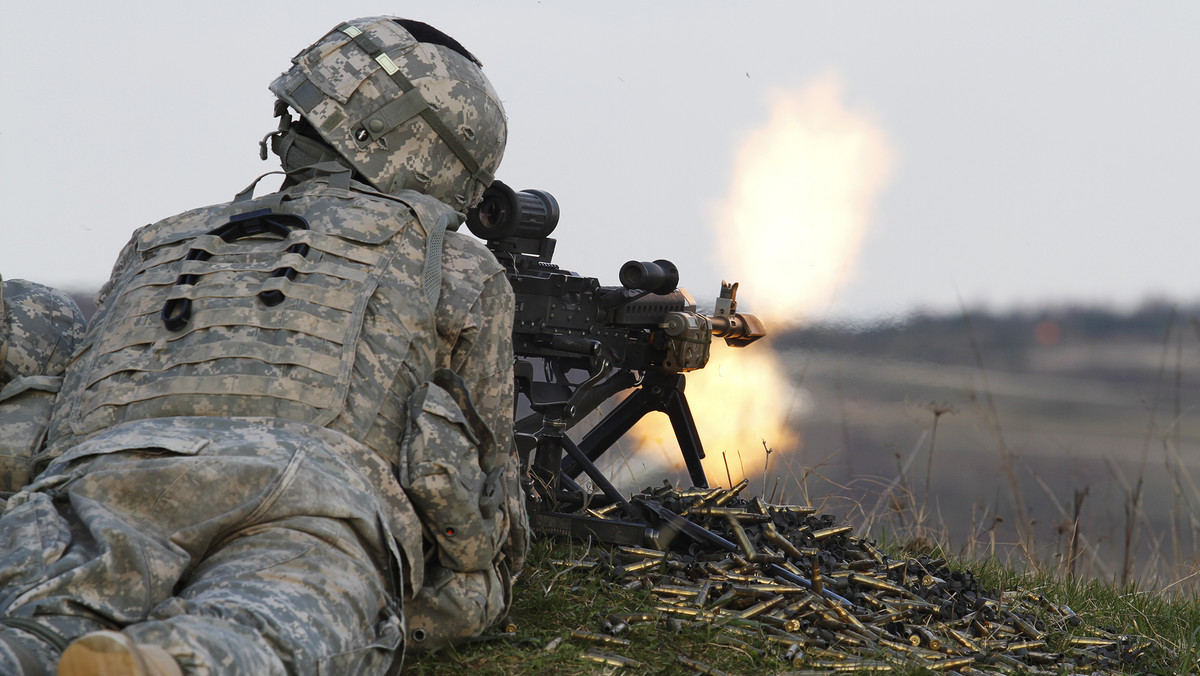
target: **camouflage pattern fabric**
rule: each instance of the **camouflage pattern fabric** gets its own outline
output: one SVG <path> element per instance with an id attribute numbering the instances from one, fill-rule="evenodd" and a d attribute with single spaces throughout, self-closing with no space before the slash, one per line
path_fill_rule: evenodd
<path id="1" fill-rule="evenodd" d="M 477 570 L 450 573 L 507 580 L 523 561 L 528 536 L 512 441 L 512 295 L 502 270 L 479 241 L 450 232 L 443 243 L 441 292 L 431 308 L 421 286 L 428 220 L 447 207 L 410 191 L 385 196 L 357 183 L 345 189 L 316 178 L 263 198 L 193 210 L 139 230 L 122 252 L 54 409 L 42 475 L 10 502 L 0 522 L 0 615 L 29 617 L 69 638 L 99 628 L 119 628 L 136 641 L 162 646 L 191 674 L 383 673 L 402 640 L 404 606 L 428 597 L 426 576 L 437 571 L 439 545 L 396 478 L 409 474 L 401 442 L 409 431 L 412 396 L 443 369 L 462 400 L 444 397 L 469 424 L 474 450 L 454 449 L 455 472 L 493 477 L 491 495 L 466 495 L 468 518 L 483 514 L 479 502 L 502 507 L 485 526 L 462 521 L 466 533 L 493 527 L 491 559 L 470 558 Z M 234 218 L 266 208 L 304 218 L 309 228 L 227 241 L 211 233 Z M 450 630 L 458 637 L 479 633 L 503 611 L 505 595 Z M 44 656 L 48 649 L 17 629 L 0 632 L 0 673 L 6 673 L 4 643 L 19 642 Z M 161 309 L 171 299 L 190 300 L 190 314 L 182 327 L 166 328 Z M 282 303 L 265 305 L 262 291 L 281 291 Z M 448 588 L 444 576 L 427 582 Z"/>
<path id="2" fill-rule="evenodd" d="M 87 322 L 74 300 L 64 292 L 24 280 L 3 280 L 0 301 L 0 387 L 21 376 L 62 376 L 75 350 L 83 337 Z"/>
<path id="3" fill-rule="evenodd" d="M 137 642 L 163 646 L 189 674 L 240 674 L 383 673 L 404 636 L 397 593 L 401 586 L 395 530 L 420 528 L 402 490 L 390 478 L 391 469 L 366 448 L 336 431 L 273 419 L 168 418 L 127 423 L 97 436 L 62 455 L 28 489 L 11 499 L 0 523 L 0 612 L 32 618 L 69 638 L 98 629 L 122 629 Z"/>
<path id="4" fill-rule="evenodd" d="M 58 391 L 68 362 L 84 335 L 85 320 L 76 303 L 64 292 L 20 279 L 4 280 L 0 289 L 0 507 L 7 495 L 20 489 L 30 480 L 33 459 L 44 440 L 55 395 Z"/>
<path id="5" fill-rule="evenodd" d="M 34 459 L 44 440 L 54 401 L 62 382 L 62 376 L 23 376 L 0 388 L 0 507 L 4 506 L 3 500 L 26 485 L 32 477 Z"/>
<path id="6" fill-rule="evenodd" d="M 294 66 L 269 85 L 274 94 L 309 121 L 314 130 L 375 188 L 390 193 L 407 188 L 431 195 L 463 211 L 475 204 L 491 181 L 502 157 L 507 135 L 507 124 L 500 98 L 480 68 L 468 58 L 444 46 L 417 42 L 393 16 L 359 18 L 336 28 L 293 59 Z M 287 164 L 286 143 L 273 146 Z"/>

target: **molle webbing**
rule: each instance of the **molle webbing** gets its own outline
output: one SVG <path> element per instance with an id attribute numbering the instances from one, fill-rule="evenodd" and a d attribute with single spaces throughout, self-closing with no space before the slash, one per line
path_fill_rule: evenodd
<path id="1" fill-rule="evenodd" d="M 415 116 L 419 116 L 427 123 L 467 169 L 473 179 L 486 186 L 490 184 L 494 177 L 492 173 L 482 168 L 466 147 L 430 106 L 418 89 L 400 70 L 397 65 L 371 36 L 351 24 L 343 24 L 336 29 L 351 38 L 355 44 L 377 62 L 404 94 L 360 122 L 373 141 Z"/>

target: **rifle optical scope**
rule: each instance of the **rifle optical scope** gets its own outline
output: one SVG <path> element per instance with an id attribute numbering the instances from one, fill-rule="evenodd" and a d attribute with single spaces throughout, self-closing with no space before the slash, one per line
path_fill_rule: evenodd
<path id="1" fill-rule="evenodd" d="M 619 280 L 625 288 L 633 290 L 645 290 L 655 294 L 663 295 L 671 293 L 678 285 L 679 279 L 679 272 L 677 266 L 665 259 L 660 259 L 652 262 L 636 261 L 630 260 L 622 266 L 619 272 Z"/>
<path id="2" fill-rule="evenodd" d="M 548 192 L 533 189 L 517 192 L 497 179 L 484 192 L 479 204 L 467 212 L 467 226 L 472 233 L 484 240 L 493 241 L 513 237 L 540 239 L 547 237 L 557 226 L 560 215 L 559 205 L 554 197 Z"/>

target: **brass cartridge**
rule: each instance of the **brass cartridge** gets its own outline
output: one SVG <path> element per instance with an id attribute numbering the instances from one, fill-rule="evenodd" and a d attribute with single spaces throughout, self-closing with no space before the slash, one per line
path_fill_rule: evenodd
<path id="1" fill-rule="evenodd" d="M 595 633 L 575 630 L 570 633 L 571 638 L 610 645 L 621 646 L 631 646 L 630 640 L 604 634 Z"/>
<path id="2" fill-rule="evenodd" d="M 579 658 L 590 661 L 617 667 L 637 667 L 642 665 L 638 661 L 621 656 L 592 650 L 582 653 Z"/>
<path id="3" fill-rule="evenodd" d="M 812 534 L 813 539 L 820 540 L 834 536 L 850 532 L 854 527 L 847 525 L 822 529 L 814 532 Z"/>

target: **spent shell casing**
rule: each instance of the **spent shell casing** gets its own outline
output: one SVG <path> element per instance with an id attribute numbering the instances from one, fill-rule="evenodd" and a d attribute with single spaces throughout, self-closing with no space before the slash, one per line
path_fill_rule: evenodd
<path id="1" fill-rule="evenodd" d="M 768 521 L 763 524 L 763 535 L 771 542 L 782 549 L 789 557 L 796 559 L 800 559 L 804 557 L 803 553 L 790 541 L 786 537 L 779 533 L 775 527 L 774 523 Z"/>
<path id="2" fill-rule="evenodd" d="M 1032 624 L 1008 610 L 1004 610 L 1004 614 L 1020 632 L 1031 639 L 1038 640 L 1043 638 L 1044 634 L 1036 629 Z"/>
<path id="3" fill-rule="evenodd" d="M 791 643 L 785 650 L 783 657 L 785 661 L 793 661 L 803 655 L 802 648 L 802 644 L 798 643 Z"/>
<path id="4" fill-rule="evenodd" d="M 699 591 L 698 589 L 667 584 L 661 584 L 654 587 L 650 590 L 652 593 L 666 595 L 688 598 L 692 598 L 698 595 Z"/>
<path id="5" fill-rule="evenodd" d="M 801 628 L 801 624 L 800 620 L 773 614 L 765 614 L 758 618 L 764 622 L 790 633 L 798 632 Z"/>
<path id="6" fill-rule="evenodd" d="M 1066 640 L 1068 645 L 1080 647 L 1091 647 L 1116 646 L 1118 642 L 1116 639 L 1112 639 L 1100 637 L 1072 637 Z"/>
<path id="7" fill-rule="evenodd" d="M 643 560 L 620 566 L 614 569 L 614 575 L 619 578 L 637 572 L 649 569 L 661 564 L 661 560 L 657 559 L 645 559 Z"/>
<path id="8" fill-rule="evenodd" d="M 967 667 L 975 663 L 975 658 L 971 656 L 966 656 L 962 657 L 953 657 L 941 660 L 927 662 L 923 667 L 932 671 L 945 671 L 962 667 Z"/>
<path id="9" fill-rule="evenodd" d="M 980 646 L 970 639 L 967 635 L 962 632 L 952 628 L 947 628 L 947 632 L 951 637 L 965 648 L 973 652 L 981 652 Z"/>
<path id="10" fill-rule="evenodd" d="M 599 565 L 599 561 L 585 560 L 551 560 L 550 563 L 554 566 L 566 569 L 591 569 L 595 568 Z"/>
<path id="11" fill-rule="evenodd" d="M 692 515 L 701 516 L 721 517 L 734 519 L 741 523 L 761 523 L 768 522 L 770 518 L 768 515 L 759 514 L 747 511 L 743 508 L 719 506 L 698 507 L 692 511 Z"/>
<path id="12" fill-rule="evenodd" d="M 660 613 L 690 618 L 694 618 L 705 612 L 700 609 L 691 607 L 660 604 L 654 606 L 654 610 Z"/>
<path id="13" fill-rule="evenodd" d="M 618 502 L 614 502 L 607 505 L 590 510 L 599 516 L 604 516 L 617 510 L 622 504 Z"/>
<path id="14" fill-rule="evenodd" d="M 579 658 L 598 663 L 620 667 L 636 667 L 641 666 L 640 662 L 627 657 L 591 650 L 581 654 Z"/>
<path id="15" fill-rule="evenodd" d="M 834 602 L 826 597 L 824 600 L 834 611 L 842 621 L 853 626 L 858 629 L 862 630 L 866 629 L 860 620 L 846 609 L 842 604 Z"/>
<path id="16" fill-rule="evenodd" d="M 726 676 L 724 672 L 714 668 L 704 663 L 687 657 L 682 655 L 676 655 L 677 661 L 699 674 L 714 676 Z"/>
<path id="17" fill-rule="evenodd" d="M 1007 643 L 1002 646 L 1002 650 L 1005 652 L 1014 652 L 1018 650 L 1029 650 L 1037 648 L 1045 647 L 1045 642 L 1040 640 L 1031 640 L 1029 641 L 1024 641 Z"/>
<path id="18" fill-rule="evenodd" d="M 873 617 L 869 620 L 873 624 L 884 624 L 899 621 L 908 618 L 911 613 L 907 610 L 889 610 Z"/>
<path id="19" fill-rule="evenodd" d="M 737 618 L 744 619 L 752 618 L 781 603 L 786 599 L 782 596 L 778 596 L 756 604 L 735 614 Z"/>
<path id="20" fill-rule="evenodd" d="M 726 490 L 718 487 L 710 490 L 709 492 L 700 496 L 690 505 L 681 510 L 680 516 L 687 516 L 697 509 L 707 506 L 721 496 Z"/>
<path id="21" fill-rule="evenodd" d="M 752 556 L 758 553 L 741 524 L 735 519 L 731 517 L 727 517 L 728 522 L 734 535 L 740 549 L 748 556 Z"/>
<path id="22" fill-rule="evenodd" d="M 667 557 L 667 552 L 663 551 L 640 547 L 626 546 L 619 546 L 616 551 L 635 557 L 645 559 L 661 559 Z"/>
<path id="23" fill-rule="evenodd" d="M 822 594 L 824 590 L 824 584 L 817 559 L 814 557 L 811 561 L 811 572 L 810 583 L 811 581 L 813 591 L 818 594 Z"/>
<path id="24" fill-rule="evenodd" d="M 742 480 L 718 497 L 714 502 L 714 504 L 719 506 L 727 503 L 743 491 L 749 486 L 749 478 L 743 478 Z"/>
<path id="25" fill-rule="evenodd" d="M 853 529 L 853 526 L 847 525 L 822 529 L 815 531 L 811 534 L 812 538 L 816 540 L 820 540 L 849 532 Z"/>
<path id="26" fill-rule="evenodd" d="M 941 649 L 942 645 L 942 640 L 926 627 L 919 625 L 912 625 L 911 628 L 915 636 L 919 638 L 921 645 L 931 650 L 937 651 Z"/>
<path id="27" fill-rule="evenodd" d="M 627 646 L 631 645 L 630 640 L 609 635 L 575 630 L 570 633 L 571 638 L 610 645 L 623 646 Z"/>
<path id="28" fill-rule="evenodd" d="M 787 559 L 782 555 L 763 551 L 751 555 L 746 558 L 755 563 L 776 564 L 783 563 Z"/>
<path id="29" fill-rule="evenodd" d="M 908 590 L 887 580 L 868 575 L 861 573 L 853 572 L 849 574 L 848 579 L 851 582 L 900 595 L 906 595 Z"/>
<path id="30" fill-rule="evenodd" d="M 1001 653 L 996 653 L 992 655 L 996 661 L 1016 670 L 1024 671 L 1028 671 L 1028 665 L 1008 655 Z"/>
<path id="31" fill-rule="evenodd" d="M 754 511 L 759 514 L 766 515 L 769 513 L 766 507 L 766 503 L 759 496 L 755 496 L 751 501 Z"/>
<path id="32" fill-rule="evenodd" d="M 859 540 L 859 544 L 865 549 L 878 564 L 885 564 L 885 556 L 875 547 L 869 542 L 865 540 Z"/>

